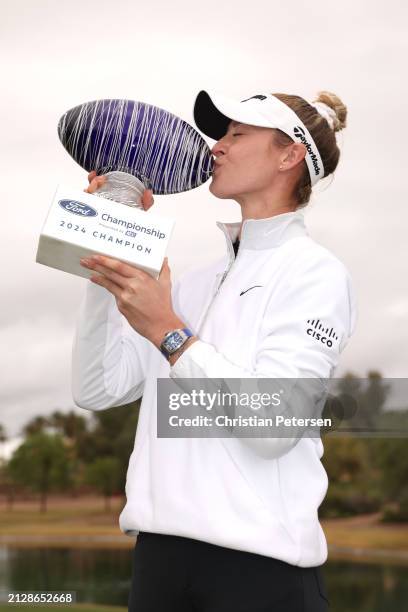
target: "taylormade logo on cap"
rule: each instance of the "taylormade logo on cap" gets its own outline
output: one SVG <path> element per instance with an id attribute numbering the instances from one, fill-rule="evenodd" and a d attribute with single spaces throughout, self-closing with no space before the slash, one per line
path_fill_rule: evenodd
<path id="1" fill-rule="evenodd" d="M 310 175 L 314 174 L 315 177 L 320 177 L 324 174 L 321 159 L 311 135 L 299 124 L 291 127 L 286 120 L 286 125 L 276 126 L 277 127 L 286 133 L 296 142 L 296 138 L 305 145 L 308 156 L 306 159 Z M 293 119 L 299 121 L 299 119 L 292 109 L 286 105 L 273 95 L 257 94 L 241 101 L 241 103 L 247 102 L 254 99 L 264 102 L 266 100 L 274 105 L 279 104 L 281 112 L 285 106 L 285 112 L 291 114 L 293 123 Z"/>
<path id="2" fill-rule="evenodd" d="M 308 152 L 313 165 L 316 176 L 320 175 L 321 171 L 316 154 L 315 154 L 311 145 L 306 139 L 304 130 L 299 126 L 294 127 L 294 136 L 299 139 L 305 146 Z"/>

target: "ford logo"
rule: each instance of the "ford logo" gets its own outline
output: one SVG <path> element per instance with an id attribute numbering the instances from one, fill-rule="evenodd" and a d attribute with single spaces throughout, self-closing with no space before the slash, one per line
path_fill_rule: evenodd
<path id="1" fill-rule="evenodd" d="M 58 202 L 61 207 L 65 210 L 74 214 L 85 217 L 93 217 L 98 215 L 96 210 L 90 206 L 75 200 L 63 199 Z"/>

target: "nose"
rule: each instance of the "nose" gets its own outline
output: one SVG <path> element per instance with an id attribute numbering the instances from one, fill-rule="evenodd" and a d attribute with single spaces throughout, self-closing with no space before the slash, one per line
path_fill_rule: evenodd
<path id="1" fill-rule="evenodd" d="M 210 152 L 216 157 L 218 157 L 225 154 L 226 153 L 226 149 L 225 142 L 224 138 L 221 138 L 213 147 Z"/>

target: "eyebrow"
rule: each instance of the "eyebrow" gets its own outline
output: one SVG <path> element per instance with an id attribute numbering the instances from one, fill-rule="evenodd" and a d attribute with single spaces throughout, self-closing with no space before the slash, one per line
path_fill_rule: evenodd
<path id="1" fill-rule="evenodd" d="M 227 130 L 227 131 L 231 128 L 233 129 L 238 126 L 243 125 L 242 123 L 232 120 L 229 124 Z"/>

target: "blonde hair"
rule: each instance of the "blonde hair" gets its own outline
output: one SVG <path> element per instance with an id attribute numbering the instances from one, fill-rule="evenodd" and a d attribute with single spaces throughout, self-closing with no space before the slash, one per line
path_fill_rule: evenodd
<path id="1" fill-rule="evenodd" d="M 310 104 L 300 96 L 280 93 L 274 93 L 273 95 L 290 107 L 304 123 L 314 139 L 322 160 L 325 172 L 325 177 L 333 173 L 337 167 L 340 156 L 340 152 L 336 140 L 335 133 L 346 127 L 347 108 L 338 96 L 328 91 L 320 91 L 317 98 L 312 102 L 321 102 L 332 108 L 335 113 L 333 130 L 329 125 L 328 121 Z M 309 172 L 305 161 L 303 161 L 303 171 L 293 191 L 292 195 L 298 204 L 297 208 L 303 208 L 309 202 L 312 191 Z M 286 147 L 294 141 L 279 129 L 274 129 L 274 143 L 279 147 Z"/>

